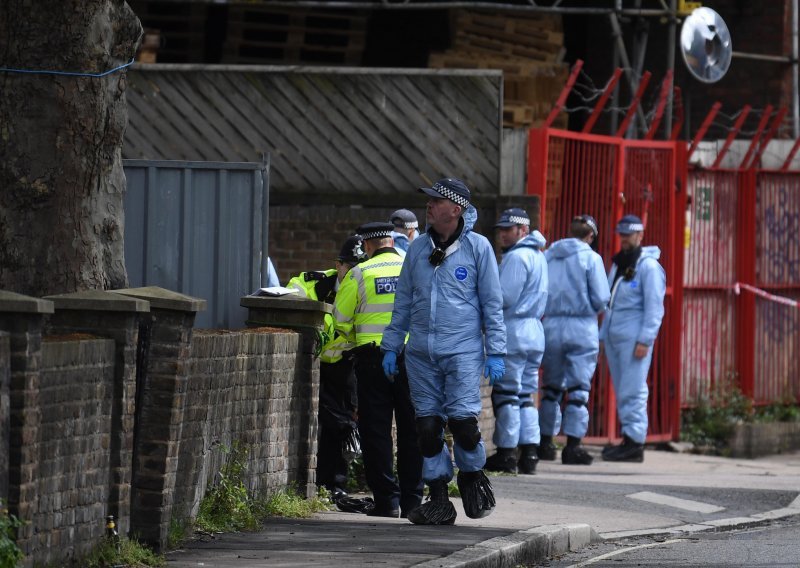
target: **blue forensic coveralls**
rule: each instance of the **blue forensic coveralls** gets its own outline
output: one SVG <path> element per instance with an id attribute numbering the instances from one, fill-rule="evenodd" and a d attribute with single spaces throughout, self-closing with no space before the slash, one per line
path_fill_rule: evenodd
<path id="1" fill-rule="evenodd" d="M 394 240 L 394 248 L 400 255 L 404 257 L 407 252 L 410 245 L 411 244 L 408 237 L 405 233 L 401 233 L 396 231 L 392 231 L 391 236 Z M 415 229 L 415 239 L 419 237 L 419 232 Z"/>
<path id="2" fill-rule="evenodd" d="M 632 278 L 628 279 L 621 277 L 615 280 L 617 268 L 613 263 L 607 280 L 612 287 L 611 299 L 605 314 L 600 335 L 611 375 L 617 403 L 617 409 L 622 429 L 622 433 L 638 444 L 644 444 L 648 427 L 647 404 L 648 394 L 647 377 L 652 358 L 653 348 L 664 314 L 664 300 L 666 288 L 666 279 L 664 270 L 658 261 L 661 250 L 655 246 L 643 247 Z M 634 350 L 637 343 L 649 346 L 648 354 L 642 358 L 634 358 Z"/>
<path id="3" fill-rule="evenodd" d="M 545 253 L 549 275 L 549 290 L 543 323 L 546 345 L 543 361 L 543 384 L 544 396 L 541 401 L 539 414 L 541 435 L 554 436 L 562 430 L 566 436 L 581 438 L 587 433 L 589 415 L 587 405 L 599 350 L 597 315 L 604 310 L 611 296 L 602 259 L 588 244 L 577 238 L 567 238 L 555 242 Z M 563 414 L 563 426 L 560 403 L 566 392 L 569 399 Z"/>
<path id="4" fill-rule="evenodd" d="M 434 247 L 430 234 L 424 234 L 411 243 L 398 282 L 391 322 L 384 332 L 381 346 L 384 351 L 401 352 L 408 333 L 405 360 L 411 394 L 417 417 L 437 417 L 445 421 L 451 419 L 478 418 L 481 411 L 480 383 L 486 355 L 506 355 L 506 332 L 503 320 L 503 303 L 496 260 L 492 246 L 487 239 L 471 230 L 477 218 L 477 211 L 471 205 L 463 215 L 464 226 L 457 240 L 445 250 L 445 260 L 436 268 L 427 260 Z M 423 478 L 426 482 L 443 479 L 448 481 L 453 478 L 453 466 L 447 446 L 443 442 L 441 451 L 434 457 L 424 457 Z M 461 472 L 474 472 L 482 469 L 486 460 L 485 448 L 482 439 L 470 451 L 454 443 L 455 462 Z"/>
<path id="5" fill-rule="evenodd" d="M 546 307 L 548 291 L 548 268 L 542 249 L 547 242 L 539 231 L 534 231 L 515 244 L 505 253 L 499 268 L 499 275 L 503 298 L 503 312 L 507 335 L 507 355 L 505 359 L 505 375 L 493 385 L 492 400 L 495 418 L 494 442 L 497 447 L 513 448 L 521 444 L 540 444 L 540 438 L 538 411 L 534 402 L 538 391 L 539 371 L 545 347 L 545 339 L 541 319 Z"/>

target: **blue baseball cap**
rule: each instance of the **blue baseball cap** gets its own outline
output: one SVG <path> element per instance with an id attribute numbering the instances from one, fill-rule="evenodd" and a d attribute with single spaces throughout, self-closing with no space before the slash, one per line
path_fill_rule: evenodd
<path id="1" fill-rule="evenodd" d="M 469 207 L 471 198 L 470 191 L 462 180 L 455 178 L 442 178 L 430 187 L 419 188 L 419 191 L 435 198 L 442 198 L 449 199 L 465 209 Z"/>
<path id="2" fill-rule="evenodd" d="M 530 226 L 530 219 L 527 213 L 522 208 L 511 208 L 503 211 L 498 221 L 494 226 L 496 228 L 506 228 L 521 225 Z"/>
<path id="3" fill-rule="evenodd" d="M 586 214 L 581 214 L 574 217 L 573 221 L 579 221 L 589 226 L 594 236 L 597 237 L 599 233 L 597 222 L 593 216 Z"/>
<path id="4" fill-rule="evenodd" d="M 619 221 L 616 228 L 616 233 L 623 235 L 626 235 L 638 232 L 644 232 L 644 226 L 642 221 L 638 216 L 631 214 L 626 214 Z"/>

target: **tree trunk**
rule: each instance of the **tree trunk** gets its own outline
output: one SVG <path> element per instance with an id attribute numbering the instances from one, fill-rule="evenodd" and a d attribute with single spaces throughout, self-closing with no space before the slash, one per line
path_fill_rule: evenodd
<path id="1" fill-rule="evenodd" d="M 123 244 L 125 178 L 122 170 L 121 147 L 127 119 L 125 69 L 100 77 L 92 77 L 0 71 L 0 289 L 36 296 L 90 289 L 111 289 L 127 286 Z M 0 5 L 0 66 L 12 69 L 99 74 L 131 61 L 143 29 L 138 19 L 124 0 L 1 0 Z"/>

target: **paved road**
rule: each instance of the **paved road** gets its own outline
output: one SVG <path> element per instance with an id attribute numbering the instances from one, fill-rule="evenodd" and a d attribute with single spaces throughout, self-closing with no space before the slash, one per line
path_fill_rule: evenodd
<path id="1" fill-rule="evenodd" d="M 768 526 L 762 526 L 739 530 L 709 533 L 699 533 L 658 538 L 640 538 L 592 544 L 579 552 L 565 555 L 555 560 L 543 562 L 539 565 L 550 568 L 611 568 L 640 567 L 662 568 L 666 566 L 712 566 L 718 568 L 775 568 L 786 567 L 797 568 L 800 564 L 800 516 L 790 519 L 778 521 Z"/>
<path id="2" fill-rule="evenodd" d="M 589 545 L 590 540 L 618 541 L 641 538 L 682 536 L 761 525 L 800 514 L 800 453 L 752 460 L 740 460 L 648 450 L 644 464 L 595 462 L 592 466 L 564 466 L 557 462 L 544 462 L 535 476 L 492 476 L 498 500 L 496 512 L 481 520 L 466 519 L 457 499 L 458 520 L 455 527 L 418 527 L 400 519 L 375 519 L 360 515 L 337 512 L 322 513 L 309 520 L 268 519 L 262 532 L 221 536 L 208 542 L 191 542 L 184 548 L 168 555 L 169 566 L 184 568 L 200 566 L 240 567 L 279 566 L 410 566 L 425 562 L 428 567 L 464 566 L 512 566 L 528 564 Z"/>

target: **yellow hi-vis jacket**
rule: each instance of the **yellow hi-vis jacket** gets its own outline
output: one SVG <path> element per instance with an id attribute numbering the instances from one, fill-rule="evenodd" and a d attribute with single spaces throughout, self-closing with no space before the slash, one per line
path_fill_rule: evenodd
<path id="1" fill-rule="evenodd" d="M 355 345 L 346 340 L 344 337 L 335 333 L 334 320 L 332 314 L 326 314 L 324 320 L 324 329 L 323 334 L 324 340 L 319 357 L 321 362 L 326 363 L 335 363 L 339 361 L 343 358 L 343 352 L 347 350 L 352 349 Z M 307 280 L 305 271 L 290 280 L 286 287 L 298 289 L 297 296 L 319 301 L 316 290 L 316 286 L 319 281 L 315 279 Z M 327 277 L 336 276 L 338 270 L 334 269 L 330 269 L 322 272 Z"/>
<path id="2" fill-rule="evenodd" d="M 384 251 L 353 267 L 341 283 L 335 301 L 333 314 L 337 331 L 358 347 L 374 341 L 376 345 L 380 345 L 384 329 L 390 324 L 396 288 L 403 262 L 402 256 L 393 251 Z"/>

